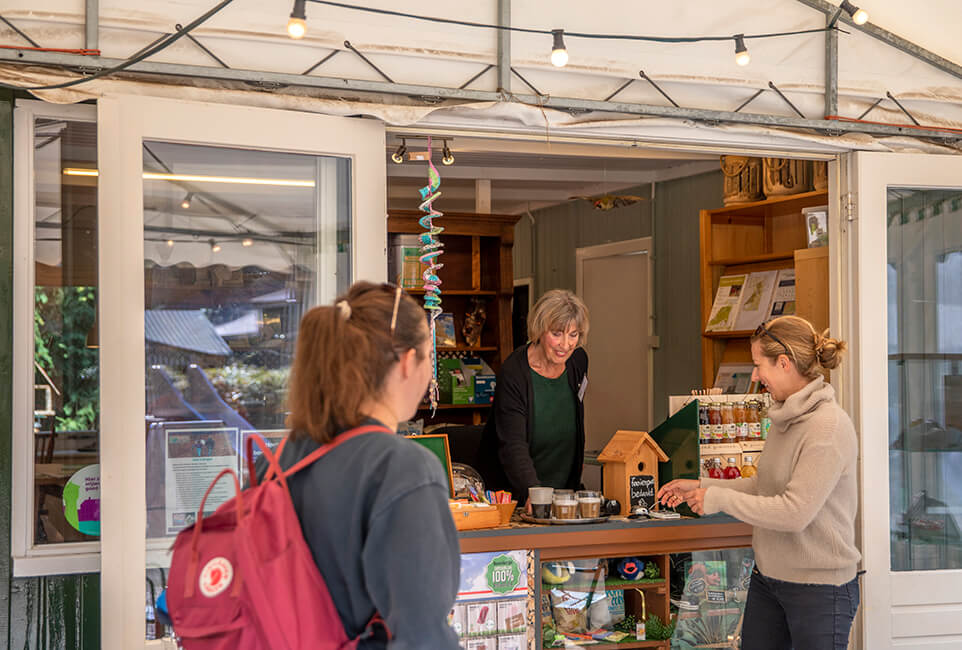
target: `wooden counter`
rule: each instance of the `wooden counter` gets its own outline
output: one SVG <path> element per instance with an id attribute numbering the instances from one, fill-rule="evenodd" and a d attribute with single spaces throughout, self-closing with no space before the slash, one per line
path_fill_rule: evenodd
<path id="1" fill-rule="evenodd" d="M 524 549 L 538 549 L 541 561 L 550 560 L 641 555 L 650 555 L 751 547 L 752 527 L 726 515 L 717 515 L 676 520 L 629 520 L 614 517 L 607 523 L 579 525 L 536 525 L 513 521 L 509 526 L 489 529 L 459 531 L 461 553 L 468 553 Z"/>

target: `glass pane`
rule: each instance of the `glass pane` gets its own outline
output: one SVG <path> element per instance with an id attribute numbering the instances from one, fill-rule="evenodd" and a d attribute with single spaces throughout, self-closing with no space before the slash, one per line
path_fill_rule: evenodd
<path id="1" fill-rule="evenodd" d="M 890 496 L 891 562 L 894 571 L 953 569 L 962 568 L 962 372 L 962 241 L 962 193 L 957 191 L 890 188 L 888 195 L 888 305 Z"/>
<path id="2" fill-rule="evenodd" d="M 276 442 L 285 432 L 285 391 L 301 315 L 316 303 L 329 302 L 351 282 L 350 159 L 156 142 L 143 143 L 144 197 L 147 503 L 148 579 L 156 590 L 165 580 L 155 569 L 168 565 L 170 538 L 195 520 L 203 493 L 220 470 L 228 468 L 243 473 L 242 450 L 245 437 L 255 431 Z M 233 484 L 225 479 L 213 490 L 203 509 L 209 513 L 233 494 Z"/>
<path id="3" fill-rule="evenodd" d="M 35 292 L 34 325 L 34 447 L 35 451 L 33 537 L 36 544 L 97 540 L 99 536 L 99 360 L 96 316 L 98 279 L 97 254 L 97 185 L 95 175 L 73 173 L 73 169 L 97 170 L 96 124 L 58 119 L 37 118 L 34 123 L 35 210 L 34 217 Z"/>

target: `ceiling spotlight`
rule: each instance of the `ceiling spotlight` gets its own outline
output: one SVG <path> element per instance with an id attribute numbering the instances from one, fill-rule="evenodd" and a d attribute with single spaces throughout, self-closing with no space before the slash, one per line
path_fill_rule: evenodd
<path id="1" fill-rule="evenodd" d="M 442 162 L 443 165 L 452 165 L 455 161 L 453 154 L 447 144 L 447 140 L 444 140 L 443 143 L 442 155 L 443 153 Z"/>
<path id="2" fill-rule="evenodd" d="M 192 192 L 188 192 L 180 204 L 181 208 L 186 210 L 191 207 L 191 203 L 194 193 Z"/>
<path id="3" fill-rule="evenodd" d="M 568 61 L 568 55 L 563 38 L 564 30 L 560 29 L 552 29 L 553 41 L 552 51 L 550 58 L 552 64 L 556 67 L 564 67 Z"/>
<path id="4" fill-rule="evenodd" d="M 244 238 L 242 241 L 242 246 L 245 247 L 249 247 L 253 246 L 254 241 L 250 238 Z"/>
<path id="5" fill-rule="evenodd" d="M 292 12 L 287 25 L 287 30 L 290 37 L 294 39 L 300 39 L 304 37 L 306 33 L 306 19 L 305 6 L 306 0 L 295 0 Z"/>
<path id="6" fill-rule="evenodd" d="M 734 35 L 735 45 L 735 61 L 740 66 L 747 66 L 750 62 L 750 56 L 746 47 L 743 34 Z"/>
<path id="7" fill-rule="evenodd" d="M 210 248 L 212 253 L 216 253 L 220 252 L 221 248 L 221 247 L 212 237 L 209 241 Z"/>
<path id="8" fill-rule="evenodd" d="M 175 242 L 171 239 L 167 239 L 166 243 L 168 247 L 173 247 Z"/>
<path id="9" fill-rule="evenodd" d="M 407 151 L 406 143 L 404 138 L 402 138 L 401 143 L 395 153 L 391 157 L 392 161 L 397 164 L 402 164 L 404 160 L 404 156 Z"/>
<path id="10" fill-rule="evenodd" d="M 840 8 L 848 13 L 854 23 L 858 25 L 863 25 L 868 21 L 869 17 L 867 12 L 854 5 L 848 0 L 841 0 Z"/>

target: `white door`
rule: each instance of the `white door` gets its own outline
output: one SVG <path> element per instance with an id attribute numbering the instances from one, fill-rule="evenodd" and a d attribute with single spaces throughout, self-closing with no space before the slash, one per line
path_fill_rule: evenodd
<path id="1" fill-rule="evenodd" d="M 962 648 L 962 156 L 855 153 L 850 174 L 854 205 L 855 259 L 848 262 L 855 272 L 851 338 L 859 399 L 857 410 L 861 442 L 862 542 L 864 559 L 862 647 L 870 649 L 892 647 Z"/>
<path id="2" fill-rule="evenodd" d="M 200 494 L 220 467 L 240 467 L 240 449 L 246 431 L 278 434 L 284 430 L 282 392 L 301 313 L 319 302 L 328 302 L 355 279 L 385 280 L 385 154 L 383 125 L 374 121 L 144 97 L 107 96 L 98 101 L 98 170 L 73 172 L 99 176 L 100 226 L 99 238 L 102 467 L 102 648 L 125 650 L 145 645 L 145 581 L 155 592 L 161 587 L 172 537 L 192 520 Z M 204 510 L 210 510 L 226 496 L 216 492 Z"/>
<path id="3" fill-rule="evenodd" d="M 600 451 L 618 429 L 650 431 L 652 394 L 651 351 L 653 343 L 651 336 L 651 308 L 650 265 L 651 237 L 576 249 L 577 291 L 589 310 L 590 328 L 585 348 L 589 356 L 589 387 L 585 400 L 586 451 Z"/>

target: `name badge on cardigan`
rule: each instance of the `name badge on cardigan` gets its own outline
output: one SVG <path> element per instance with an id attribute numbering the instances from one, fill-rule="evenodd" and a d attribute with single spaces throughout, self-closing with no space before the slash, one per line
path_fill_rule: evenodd
<path id="1" fill-rule="evenodd" d="M 578 399 L 583 402 L 584 396 L 587 388 L 588 382 L 588 378 L 586 374 L 582 380 L 578 392 Z"/>

